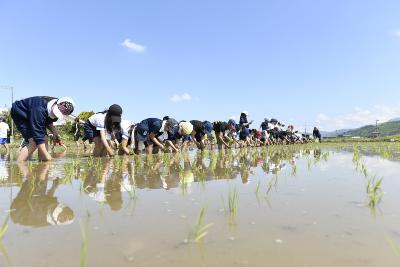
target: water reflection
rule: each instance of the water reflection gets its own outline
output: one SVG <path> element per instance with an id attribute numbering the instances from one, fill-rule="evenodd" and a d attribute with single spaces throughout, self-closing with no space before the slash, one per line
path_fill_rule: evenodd
<path id="1" fill-rule="evenodd" d="M 79 182 L 81 192 L 95 202 L 108 205 L 112 211 L 120 211 L 123 205 L 123 193 L 127 192 L 134 195 L 135 190 L 146 189 L 156 189 L 169 190 L 175 188 L 181 188 L 183 194 L 190 194 L 192 183 L 203 183 L 213 180 L 230 180 L 238 178 L 245 184 L 250 183 L 255 168 L 259 167 L 266 175 L 271 174 L 276 175 L 288 165 L 296 166 L 296 161 L 306 154 L 314 157 L 319 154 L 318 150 L 299 150 L 293 147 L 274 149 L 248 149 L 221 151 L 200 151 L 196 153 L 149 155 L 129 157 L 117 157 L 110 159 L 79 158 L 50 163 L 35 163 L 31 162 L 18 164 L 1 161 L 0 170 L 2 174 L 2 184 L 7 186 L 16 185 L 20 188 L 10 207 L 12 220 L 17 224 L 35 227 L 42 227 L 52 225 L 64 225 L 72 223 L 75 217 L 72 209 L 61 203 L 54 195 L 60 184 L 71 184 L 74 180 Z"/>
<path id="2" fill-rule="evenodd" d="M 24 178 L 24 180 L 17 195 L 12 201 L 10 209 L 10 216 L 14 223 L 27 226 L 38 227 L 42 227 L 50 225 L 66 225 L 71 224 L 74 220 L 74 213 L 71 208 L 59 202 L 57 198 L 54 195 L 59 185 L 60 179 L 58 178 L 49 181 L 49 175 L 50 163 L 41 163 L 34 167 L 30 167 L 27 163 L 20 163 L 18 166 L 20 172 Z"/>

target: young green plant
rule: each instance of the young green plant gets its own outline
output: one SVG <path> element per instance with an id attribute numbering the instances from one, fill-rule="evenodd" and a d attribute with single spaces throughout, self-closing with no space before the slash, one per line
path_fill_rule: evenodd
<path id="1" fill-rule="evenodd" d="M 200 212 L 197 218 L 193 229 L 189 234 L 189 240 L 191 240 L 193 242 L 198 242 L 202 240 L 208 233 L 209 228 L 214 224 L 211 223 L 203 226 L 203 222 L 205 213 L 205 207 L 201 208 Z"/>

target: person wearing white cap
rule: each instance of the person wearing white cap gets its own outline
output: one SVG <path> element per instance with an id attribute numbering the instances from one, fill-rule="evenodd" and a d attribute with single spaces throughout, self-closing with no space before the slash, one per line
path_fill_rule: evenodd
<path id="1" fill-rule="evenodd" d="M 39 96 L 28 98 L 14 102 L 11 109 L 11 116 L 17 128 L 21 133 L 26 145 L 21 149 L 18 157 L 18 161 L 27 161 L 35 151 L 38 150 L 39 160 L 48 161 L 52 159 L 51 155 L 47 152 L 46 143 L 47 139 L 46 134 L 47 134 L 46 129 L 47 127 L 54 135 L 55 140 L 60 140 L 60 137 L 56 129 L 53 124 L 56 121 L 72 114 L 75 107 L 74 101 L 68 97 L 59 98 Z"/>

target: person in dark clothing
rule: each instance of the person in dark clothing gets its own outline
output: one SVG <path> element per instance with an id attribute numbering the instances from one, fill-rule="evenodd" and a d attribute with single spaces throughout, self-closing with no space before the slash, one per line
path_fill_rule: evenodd
<path id="1" fill-rule="evenodd" d="M 201 122 L 203 121 L 195 120 L 191 120 L 190 122 L 193 126 L 193 130 L 191 134 L 192 138 L 196 145 L 200 150 L 204 149 L 206 145 L 205 143 L 205 139 L 206 135 L 209 140 L 213 139 L 212 138 L 212 135 L 213 125 L 211 122 L 207 121 Z"/>
<path id="2" fill-rule="evenodd" d="M 269 122 L 269 121 L 266 117 L 262 123 L 261 123 L 260 127 L 262 131 L 266 131 L 268 130 Z"/>
<path id="3" fill-rule="evenodd" d="M 240 116 L 239 125 L 242 127 L 249 128 L 250 126 L 253 122 L 253 121 L 248 122 L 248 117 L 249 115 L 247 111 L 243 111 Z"/>
<path id="4" fill-rule="evenodd" d="M 68 97 L 64 97 L 59 99 L 54 97 L 42 97 L 38 96 L 28 98 L 14 102 L 11 109 L 11 116 L 17 128 L 22 135 L 25 144 L 28 144 L 22 148 L 18 157 L 18 161 L 27 161 L 36 150 L 38 150 L 39 158 L 44 161 L 48 161 L 52 159 L 51 155 L 48 153 L 46 145 L 47 137 L 46 127 L 54 134 L 55 140 L 60 140 L 60 137 L 53 123 L 64 117 L 72 114 L 75 105 L 72 99 Z"/>
<path id="5" fill-rule="evenodd" d="M 144 120 L 137 124 L 134 131 L 135 139 L 135 153 L 139 155 L 139 142 L 144 142 L 145 147 L 148 154 L 158 153 L 159 149 L 166 151 L 167 147 L 162 143 L 168 139 L 168 135 L 179 123 L 175 120 L 167 116 L 162 120 L 155 118 L 149 118 Z M 155 143 L 156 147 L 153 147 Z M 176 151 L 178 149 L 175 147 Z"/>
<path id="6" fill-rule="evenodd" d="M 316 127 L 314 127 L 313 134 L 313 136 L 314 138 L 319 140 L 320 143 L 322 138 L 321 135 L 321 134 L 318 128 Z"/>
<path id="7" fill-rule="evenodd" d="M 193 125 L 188 121 L 182 121 L 172 129 L 168 134 L 168 138 L 166 142 L 169 146 L 177 148 L 180 148 L 181 151 L 186 151 L 189 147 L 192 140 L 191 135 L 193 131 Z M 174 152 L 178 152 L 177 150 Z M 172 144 L 173 146 L 170 145 Z"/>
<path id="8" fill-rule="evenodd" d="M 217 140 L 218 148 L 221 149 L 225 147 L 230 148 L 230 145 L 226 142 L 227 134 L 232 131 L 235 131 L 236 133 L 236 123 L 234 120 L 230 120 L 227 122 L 217 121 L 213 123 L 213 129 L 215 132 Z"/>

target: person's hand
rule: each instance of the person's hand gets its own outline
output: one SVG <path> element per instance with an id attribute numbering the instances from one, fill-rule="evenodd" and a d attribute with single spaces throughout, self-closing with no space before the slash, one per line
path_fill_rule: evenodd
<path id="1" fill-rule="evenodd" d="M 114 155 L 114 151 L 111 149 L 109 149 L 108 153 L 110 157 L 113 157 Z"/>

